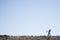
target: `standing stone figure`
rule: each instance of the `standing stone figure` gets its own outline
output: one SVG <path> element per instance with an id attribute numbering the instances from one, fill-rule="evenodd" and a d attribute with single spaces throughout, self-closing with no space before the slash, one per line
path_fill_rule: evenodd
<path id="1" fill-rule="evenodd" d="M 51 40 L 50 39 L 51 33 L 50 35 L 51 29 L 49 29 L 48 33 L 47 40 Z"/>

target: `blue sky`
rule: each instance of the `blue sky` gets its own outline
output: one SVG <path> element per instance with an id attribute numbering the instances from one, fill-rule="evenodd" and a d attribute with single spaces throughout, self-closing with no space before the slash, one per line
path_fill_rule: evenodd
<path id="1" fill-rule="evenodd" d="M 60 31 L 59 33 L 60 27 L 60 0 L 0 0 L 0 34 L 4 34 L 13 35 L 47 35 L 46 31 L 50 29 L 52 30 L 51 33 L 51 35 L 60 35 Z"/>

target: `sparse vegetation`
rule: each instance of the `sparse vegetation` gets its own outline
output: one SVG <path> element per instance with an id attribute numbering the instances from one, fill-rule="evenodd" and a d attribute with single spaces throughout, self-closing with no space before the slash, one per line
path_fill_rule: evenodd
<path id="1" fill-rule="evenodd" d="M 6 34 L 5 38 L 3 35 L 0 35 L 0 40 L 47 40 L 47 36 L 7 36 Z M 60 40 L 60 36 L 52 36 L 51 35 L 50 40 Z M 3 36 L 3 37 L 2 38 L 2 36 Z"/>

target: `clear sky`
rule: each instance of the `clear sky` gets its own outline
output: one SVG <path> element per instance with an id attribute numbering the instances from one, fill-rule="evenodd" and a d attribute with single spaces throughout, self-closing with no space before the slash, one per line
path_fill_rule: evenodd
<path id="1" fill-rule="evenodd" d="M 0 34 L 4 34 L 13 35 L 47 35 L 46 31 L 50 29 L 52 30 L 51 35 L 60 35 L 60 0 L 0 0 Z"/>

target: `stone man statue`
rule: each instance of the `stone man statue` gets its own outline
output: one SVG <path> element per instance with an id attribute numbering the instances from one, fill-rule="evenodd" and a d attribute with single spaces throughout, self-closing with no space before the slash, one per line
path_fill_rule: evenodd
<path id="1" fill-rule="evenodd" d="M 51 29 L 49 29 L 48 33 L 47 40 L 51 40 L 50 39 L 51 33 L 50 35 Z"/>

